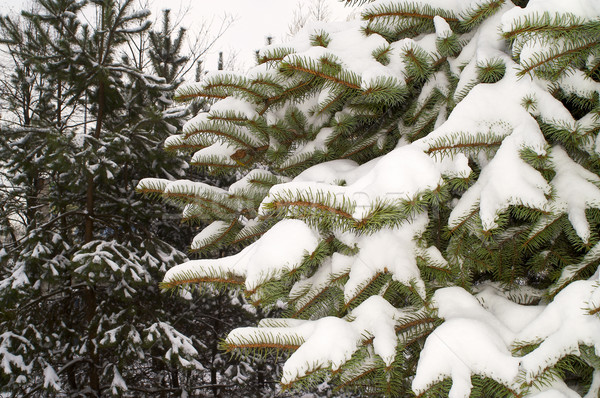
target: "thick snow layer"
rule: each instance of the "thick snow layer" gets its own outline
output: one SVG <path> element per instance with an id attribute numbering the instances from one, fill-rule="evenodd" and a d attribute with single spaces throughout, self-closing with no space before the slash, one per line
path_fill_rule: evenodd
<path id="1" fill-rule="evenodd" d="M 341 203 L 345 201 L 355 203 L 354 219 L 361 219 L 368 215 L 372 206 L 379 201 L 393 202 L 397 200 L 410 200 L 429 190 L 433 190 L 443 183 L 442 174 L 448 174 L 450 169 L 453 174 L 469 174 L 470 170 L 464 157 L 460 157 L 446 162 L 437 162 L 425 153 L 418 146 L 411 145 L 398 148 L 379 158 L 360 166 L 354 167 L 354 164 L 346 161 L 335 161 L 322 164 L 308 169 L 290 183 L 276 185 L 270 190 L 269 195 L 263 203 L 273 202 L 274 197 L 284 195 L 290 192 L 321 192 L 334 197 Z M 348 184 L 344 186 L 331 185 L 334 181 L 344 181 Z"/>
<path id="2" fill-rule="evenodd" d="M 258 117 L 258 113 L 254 105 L 244 100 L 234 97 L 228 97 L 224 99 L 219 101 L 212 105 L 208 117 L 217 114 L 222 114 L 228 111 L 235 110 L 235 112 L 244 115 L 248 119 L 254 119 Z"/>
<path id="3" fill-rule="evenodd" d="M 4 331 L 0 336 L 0 366 L 4 374 L 12 374 L 14 369 L 29 373 L 33 367 L 33 363 L 29 364 L 25 364 L 22 356 L 11 353 L 13 345 L 22 345 L 25 347 L 29 347 L 30 345 L 29 341 L 23 337 L 8 331 Z"/>
<path id="4" fill-rule="evenodd" d="M 516 341 L 541 341 L 540 346 L 521 359 L 521 367 L 528 381 L 548 367 L 553 365 L 563 356 L 567 354 L 579 354 L 579 343 L 594 347 L 597 354 L 600 354 L 600 318 L 589 313 L 590 302 L 593 296 L 598 294 L 600 286 L 596 281 L 577 281 L 564 288 L 544 310 L 540 315 L 516 335 Z"/>
<path id="5" fill-rule="evenodd" d="M 374 59 L 371 54 L 376 49 L 380 47 L 386 47 L 388 43 L 384 38 L 378 35 L 364 36 L 362 28 L 362 21 L 358 20 L 352 21 L 332 23 L 310 22 L 299 32 L 291 42 L 285 43 L 284 47 L 290 47 L 296 49 L 296 53 L 290 56 L 289 61 L 292 61 L 298 57 L 317 61 L 322 57 L 329 54 L 335 57 L 340 62 L 344 69 L 364 76 L 364 80 L 369 81 L 377 77 L 394 77 L 401 76 L 402 63 L 391 63 L 385 66 Z M 326 32 L 330 40 L 326 48 L 317 46 L 307 46 L 306 43 L 310 43 L 310 36 Z M 284 62 L 288 61 L 284 57 Z"/>
<path id="6" fill-rule="evenodd" d="M 354 161 L 345 159 L 341 159 L 318 164 L 305 170 L 296 177 L 294 179 L 295 182 L 315 182 L 327 184 L 334 184 L 338 181 L 343 180 L 347 180 L 348 177 L 356 173 L 355 171 L 359 165 Z"/>
<path id="7" fill-rule="evenodd" d="M 475 139 L 492 134 L 499 137 L 505 137 L 513 133 L 515 129 L 522 125 L 530 132 L 520 137 L 520 142 L 541 154 L 544 152 L 545 142 L 540 130 L 532 115 L 522 106 L 524 98 L 531 98 L 535 101 L 536 109 L 534 115 L 540 115 L 544 120 L 553 121 L 567 125 L 574 125 L 575 121 L 564 106 L 541 86 L 526 76 L 518 77 L 511 65 L 507 65 L 507 70 L 504 78 L 495 84 L 480 84 L 473 88 L 469 93 L 454 109 L 444 124 L 421 140 L 416 142 L 430 150 L 434 150 L 439 147 L 441 143 L 454 143 L 461 137 Z"/>
<path id="8" fill-rule="evenodd" d="M 578 354 L 580 343 L 592 347 L 600 354 L 600 318 L 590 313 L 590 306 L 600 304 L 600 284 L 595 280 L 573 282 L 559 293 L 548 305 L 527 306 L 516 304 L 504 298 L 497 288 L 492 285 L 482 287 L 476 298 L 458 286 L 436 290 L 431 304 L 438 309 L 438 315 L 446 321 L 428 337 L 420 356 L 417 372 L 412 385 L 415 392 L 419 393 L 432 384 L 448 377 L 452 378 L 450 397 L 468 397 L 472 387 L 470 379 L 473 374 L 492 378 L 508 386 L 518 386 L 521 380 L 530 382 L 545 370 L 555 365 L 557 361 L 567 354 Z M 557 382 L 538 393 L 535 397 L 570 396 L 577 397 L 569 389 Z M 522 357 L 512 356 L 511 349 L 521 344 L 538 342 L 539 346 Z"/>
<path id="9" fill-rule="evenodd" d="M 540 386 L 533 386 L 530 392 L 530 395 L 526 396 L 529 398 L 581 398 L 581 396 L 570 388 L 561 380 L 552 380 L 547 382 Z M 590 396 L 586 395 L 584 398 L 594 398 L 598 395 Z"/>
<path id="10" fill-rule="evenodd" d="M 413 283 L 421 297 L 425 300 L 425 286 L 416 263 L 416 245 L 414 238 L 421 235 L 427 226 L 428 220 L 427 215 L 420 215 L 412 222 L 403 224 L 399 229 L 390 229 L 384 228 L 371 235 L 363 235 L 357 238 L 355 243 L 359 250 L 351 269 L 348 282 L 345 284 L 344 291 L 346 303 L 355 296 L 365 282 L 370 281 L 379 273 L 391 273 L 394 280 L 398 281 L 407 286 Z"/>
<path id="11" fill-rule="evenodd" d="M 593 80 L 580 70 L 575 70 L 562 76 L 556 83 L 566 94 L 574 94 L 586 98 L 591 98 L 596 92 L 600 93 L 600 83 Z"/>
<path id="12" fill-rule="evenodd" d="M 572 0 L 568 1 L 560 0 L 530 0 L 525 8 L 516 7 L 511 11 L 504 14 L 503 17 L 504 30 L 508 31 L 513 24 L 519 21 L 523 21 L 526 17 L 539 16 L 545 13 L 549 13 L 553 16 L 557 14 L 567 14 L 569 13 L 585 20 L 591 21 L 600 17 L 600 3 L 595 0 Z"/>
<path id="13" fill-rule="evenodd" d="M 167 195 L 178 195 L 201 196 L 204 194 L 223 195 L 227 195 L 227 193 L 224 189 L 207 184 L 199 182 L 188 180 L 177 180 L 169 183 L 164 189 L 164 193 Z"/>
<path id="14" fill-rule="evenodd" d="M 127 391 L 128 389 L 127 385 L 121 374 L 116 366 L 114 366 L 114 372 L 113 379 L 111 385 L 111 390 L 113 394 L 118 395 L 120 391 Z"/>
<path id="15" fill-rule="evenodd" d="M 447 38 L 453 34 L 453 33 L 449 25 L 444 18 L 443 18 L 438 15 L 436 15 L 433 20 L 436 32 L 437 38 L 439 39 L 443 39 Z"/>
<path id="16" fill-rule="evenodd" d="M 448 225 L 455 228 L 466 216 L 478 214 L 485 231 L 498 228 L 498 217 L 511 206 L 525 206 L 546 212 L 539 224 L 566 213 L 577 234 L 585 242 L 593 240 L 585 209 L 600 207 L 600 178 L 572 160 L 560 146 L 549 149 L 537 119 L 591 136 L 583 151 L 600 153 L 600 139 L 593 136 L 599 122 L 590 115 L 576 121 L 564 105 L 551 94 L 560 88 L 564 93 L 592 97 L 600 86 L 577 70 L 551 83 L 521 73 L 523 63 L 548 46 L 533 33 L 509 46 L 502 34 L 524 20 L 549 10 L 551 20 L 556 12 L 569 12 L 588 21 L 599 18 L 600 10 L 597 0 L 531 0 L 525 9 L 506 1 L 471 32 L 457 35 L 463 47 L 458 57 L 448 57 L 451 78 L 444 67 L 427 79 L 416 100 L 416 112 L 438 112 L 433 132 L 411 144 L 409 120 L 398 121 L 401 137 L 396 149 L 362 165 L 350 160 L 333 160 L 309 168 L 290 181 L 281 179 L 269 191 L 263 205 L 281 198 L 296 198 L 302 193 L 306 199 L 322 198 L 350 211 L 342 216 L 363 220 L 377 203 L 398 203 L 418 197 L 443 185 L 448 178 L 474 178 L 468 190 L 453 201 Z M 469 397 L 472 375 L 491 378 L 519 390 L 523 381 L 532 381 L 566 354 L 578 352 L 581 343 L 592 347 L 600 354 L 600 319 L 589 312 L 600 305 L 599 270 L 591 280 L 568 284 L 580 270 L 598 261 L 599 243 L 579 263 L 566 267 L 558 282 L 549 291 L 557 296 L 548 304 L 524 305 L 542 299 L 541 292 L 513 289 L 534 300 L 514 300 L 499 284 L 479 283 L 472 294 L 457 286 L 436 290 L 430 305 L 444 321 L 426 340 L 412 385 L 417 394 L 446 377 L 453 381 L 450 397 Z M 237 114 L 247 118 L 262 118 L 274 126 L 293 110 L 301 111 L 307 118 L 305 126 L 311 138 L 293 143 L 287 167 L 310 155 L 325 151 L 335 142 L 336 125 L 356 112 L 348 105 L 332 117 L 320 108 L 339 93 L 337 78 L 356 92 L 388 77 L 398 86 L 404 86 L 408 71 L 403 56 L 410 47 L 422 51 L 431 62 L 441 61 L 435 41 L 452 36 L 453 15 L 460 21 L 487 3 L 480 0 L 373 0 L 363 6 L 363 15 L 400 4 L 418 7 L 428 6 L 448 10 L 450 18 L 432 17 L 435 31 L 390 43 L 377 34 L 364 35 L 365 27 L 395 30 L 411 25 L 415 20 L 382 13 L 368 22 L 310 23 L 289 43 L 270 46 L 260 54 L 282 50 L 284 63 L 291 69 L 316 68 L 325 61 L 337 63 L 345 73 L 323 72 L 324 86 L 290 104 L 274 107 L 259 115 L 257 106 L 235 97 L 217 103 L 209 114 L 200 115 L 185 126 L 188 133 L 214 116 Z M 379 296 L 373 296 L 355 307 L 346 318 L 327 317 L 315 320 L 279 319 L 261 321 L 258 328 L 235 329 L 227 338 L 229 343 L 277 344 L 296 349 L 285 364 L 282 381 L 285 385 L 323 367 L 338 369 L 372 338 L 370 354 L 391 365 L 402 337 L 394 329 L 405 314 Z M 426 288 L 416 261 L 419 256 L 438 268 L 450 267 L 442 252 L 422 239 L 430 215 L 421 210 L 394 228 L 388 227 L 366 234 L 340 230 L 331 231 L 337 239 L 358 251 L 354 256 L 334 253 L 326 257 L 313 273 L 299 278 L 292 287 L 286 304 L 282 298 L 280 305 L 301 312 L 329 287 L 342 288 L 347 305 L 374 277 L 387 272 L 396 281 L 414 288 L 426 300 Z M 197 278 L 235 279 L 259 299 L 260 285 L 298 267 L 324 237 L 301 220 L 281 220 L 262 237 L 236 255 L 220 259 L 191 261 L 169 270 L 164 282 Z M 205 186 L 187 182 L 167 185 L 167 193 L 204 193 L 242 196 L 256 189 L 253 178 L 269 180 L 260 193 L 264 195 L 274 176 L 256 169 L 226 190 L 205 191 Z M 293 78 L 286 82 L 270 61 L 251 70 L 249 78 L 276 79 L 284 89 L 300 82 Z M 549 158 L 555 174 L 551 182 L 522 158 L 524 149 Z M 539 398 L 579 396 L 558 380 L 528 393 Z M 498 62 L 505 66 L 504 78 L 493 84 L 480 84 L 482 67 Z M 220 220 L 202 231 L 194 241 L 194 245 L 230 226 Z M 222 144 L 199 151 L 230 156 L 232 152 Z M 447 97 L 432 109 L 422 109 L 435 94 Z M 600 390 L 600 374 L 595 375 L 589 398 Z M 540 345 L 519 358 L 521 344 Z M 389 60 L 378 62 L 372 54 L 384 49 Z M 273 137 L 269 138 L 270 149 L 287 149 Z M 252 143 L 257 142 L 248 131 L 239 129 Z M 321 34 L 322 46 L 313 42 Z M 262 205 L 259 215 L 265 215 L 267 207 Z M 183 138 L 175 137 L 170 142 L 178 144 Z"/>
<path id="17" fill-rule="evenodd" d="M 467 190 L 451 213 L 448 223 L 450 227 L 456 226 L 470 213 L 475 206 L 479 205 L 481 221 L 484 229 L 489 230 L 497 228 L 496 217 L 512 205 L 521 205 L 542 210 L 546 208 L 547 198 L 551 191 L 551 187 L 540 173 L 524 161 L 520 156 L 520 152 L 525 140 L 530 140 L 531 137 L 537 138 L 540 146 L 543 139 L 536 123 L 532 120 L 526 124 L 532 128 L 526 131 L 523 124 L 508 137 L 504 139 L 494 158 L 483 169 L 475 184 Z"/>
<path id="18" fill-rule="evenodd" d="M 301 220 L 283 220 L 276 224 L 257 241 L 244 249 L 239 254 L 214 260 L 210 259 L 194 260 L 175 266 L 167 272 L 164 278 L 164 282 L 171 282 L 181 279 L 209 277 L 215 277 L 226 278 L 229 274 L 245 278 L 246 289 L 252 291 L 267 280 L 281 275 L 282 272 L 293 270 L 300 265 L 305 255 L 312 253 L 318 245 L 318 235 Z"/>
<path id="19" fill-rule="evenodd" d="M 205 163 L 209 157 L 218 157 L 221 164 L 226 164 L 235 165 L 236 163 L 231 157 L 239 148 L 230 145 L 226 143 L 216 142 L 210 146 L 202 149 L 196 152 L 191 159 L 191 164 L 198 163 Z"/>
<path id="20" fill-rule="evenodd" d="M 43 374 L 44 374 L 44 381 L 43 385 L 45 389 L 48 389 L 58 391 L 60 390 L 60 379 L 56 372 L 51 365 L 45 367 Z"/>
<path id="21" fill-rule="evenodd" d="M 354 353 L 359 349 L 363 341 L 372 337 L 375 354 L 379 355 L 386 364 L 391 364 L 395 357 L 397 342 L 395 326 L 405 313 L 395 308 L 380 296 L 372 296 L 355 308 L 347 319 L 342 319 L 334 317 L 327 317 L 312 321 L 290 320 L 272 320 L 261 323 L 260 327 L 237 328 L 226 337 L 226 342 L 233 344 L 243 344 L 250 341 L 258 344 L 262 341 L 275 341 L 283 345 L 294 345 L 300 343 L 300 347 L 291 355 L 284 365 L 281 383 L 288 384 L 312 371 L 322 367 L 336 369 L 351 358 Z"/>
<path id="22" fill-rule="evenodd" d="M 211 240 L 218 236 L 222 234 L 230 227 L 230 223 L 218 220 L 213 222 L 206 227 L 199 233 L 195 236 L 191 245 L 191 250 L 196 250 L 200 247 L 207 241 Z"/>
<path id="23" fill-rule="evenodd" d="M 514 338 L 514 334 L 521 330 L 530 323 L 545 309 L 546 305 L 520 305 L 502 296 L 502 292 L 495 286 L 490 284 L 483 287 L 476 297 L 484 308 L 496 318 L 500 321 L 502 325 L 501 329 L 509 328 L 504 337 L 509 341 Z"/>
<path id="24" fill-rule="evenodd" d="M 449 394 L 450 398 L 468 398 L 472 387 L 471 380 L 471 374 L 486 375 L 506 385 L 516 385 L 514 381 L 518 374 L 519 359 L 512 357 L 510 351 L 491 325 L 475 319 L 463 319 L 452 319 L 445 322 L 428 337 L 421 353 L 417 372 L 412 384 L 413 390 L 418 393 L 426 390 L 428 386 L 447 377 L 452 377 L 452 386 Z"/>
<path id="25" fill-rule="evenodd" d="M 261 183 L 260 181 L 267 181 L 274 180 L 282 183 L 291 181 L 290 178 L 282 176 L 277 176 L 267 170 L 258 169 L 254 169 L 231 185 L 228 190 L 231 195 L 244 195 L 245 192 L 252 189 L 255 190 L 263 190 L 268 191 L 269 187 Z"/>
<path id="26" fill-rule="evenodd" d="M 551 183 L 555 191 L 555 199 L 553 202 L 553 211 L 560 213 L 567 213 L 570 221 L 578 235 L 584 242 L 588 242 L 591 233 L 589 223 L 586 217 L 585 210 L 589 208 L 600 208 L 600 178 L 595 174 L 589 171 L 571 159 L 568 155 L 565 150 L 557 146 L 552 149 L 551 156 L 552 161 L 556 174 Z"/>

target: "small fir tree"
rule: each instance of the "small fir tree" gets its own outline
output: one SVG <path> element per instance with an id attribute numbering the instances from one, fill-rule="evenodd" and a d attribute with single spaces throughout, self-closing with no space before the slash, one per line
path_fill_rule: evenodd
<path id="1" fill-rule="evenodd" d="M 169 270 L 163 282 L 164 290 L 199 285 L 244 290 L 250 301 L 275 315 L 252 328 L 238 328 L 229 333 L 221 347 L 236 355 L 263 355 L 270 352 L 288 353 L 281 380 L 285 388 L 306 388 L 325 381 L 335 386 L 388 396 L 515 397 L 550 395 L 597 397 L 600 391 L 600 284 L 599 279 L 600 149 L 600 10 L 593 0 L 559 1 L 464 0 L 452 2 L 381 0 L 346 0 L 348 4 L 362 6 L 361 19 L 342 23 L 315 23 L 304 28 L 289 43 L 268 46 L 260 54 L 260 64 L 245 74 L 219 73 L 178 90 L 178 100 L 219 99 L 209 112 L 199 114 L 165 142 L 168 149 L 185 149 L 192 153 L 191 164 L 209 172 L 240 177 L 226 189 L 188 180 L 144 179 L 137 187 L 142 192 L 160 192 L 167 201 L 181 206 L 185 220 L 213 221 L 194 238 L 191 249 L 210 257 L 224 248 L 236 248 L 237 255 L 189 261 Z"/>

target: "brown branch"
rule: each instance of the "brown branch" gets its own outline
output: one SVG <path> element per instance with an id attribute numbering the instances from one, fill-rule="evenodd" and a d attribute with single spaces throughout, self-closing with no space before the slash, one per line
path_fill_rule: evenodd
<path id="1" fill-rule="evenodd" d="M 338 215 L 347 219 L 353 219 L 352 215 L 342 210 L 330 207 L 320 203 L 311 202 L 307 201 L 303 201 L 276 201 L 272 202 L 274 206 L 279 207 L 295 206 L 304 207 L 309 207 L 332 213 Z"/>
<path id="2" fill-rule="evenodd" d="M 429 154 L 435 151 L 441 151 L 455 149 L 469 148 L 484 147 L 489 147 L 498 146 L 502 144 L 502 140 L 490 143 L 483 142 L 467 143 L 460 143 L 453 145 L 445 145 L 436 147 L 432 147 L 427 150 L 428 155 Z"/>
<path id="3" fill-rule="evenodd" d="M 323 73 L 318 71 L 313 70 L 292 64 L 288 64 L 289 67 L 294 70 L 310 74 L 327 80 L 334 81 L 332 82 L 354 89 L 359 90 L 362 88 L 359 86 L 351 83 Z"/>
<path id="4" fill-rule="evenodd" d="M 288 344 L 268 343 L 251 343 L 249 344 L 226 344 L 226 351 L 228 352 L 232 351 L 236 349 L 261 349 L 272 348 L 288 350 L 297 350 L 301 345 Z"/>
<path id="5" fill-rule="evenodd" d="M 413 12 L 404 12 L 399 11 L 395 12 L 385 12 L 369 14 L 364 16 L 364 19 L 370 21 L 377 18 L 393 17 L 412 18 L 418 18 L 429 19 L 433 20 L 437 14 L 430 15 Z M 458 22 L 458 19 L 445 16 L 444 15 L 444 19 L 449 22 Z"/>
<path id="6" fill-rule="evenodd" d="M 561 220 L 562 216 L 561 217 L 557 217 L 556 219 L 540 230 L 528 239 L 522 244 L 522 247 L 525 247 L 533 240 L 538 236 L 545 230 L 560 220 Z"/>
<path id="7" fill-rule="evenodd" d="M 295 312 L 291 317 L 292 318 L 296 318 L 303 312 L 319 298 L 333 286 L 329 285 L 328 285 L 311 299 L 304 305 Z"/>
<path id="8" fill-rule="evenodd" d="M 237 223 L 237 220 L 234 219 L 232 223 L 230 225 L 217 239 L 209 244 L 213 245 L 224 239 L 226 235 L 230 232 Z M 204 248 L 205 248 L 209 245 L 204 245 L 203 247 L 196 249 L 191 250 L 192 254 L 198 252 Z"/>
<path id="9" fill-rule="evenodd" d="M 187 101 L 191 99 L 194 99 L 198 97 L 210 98 L 219 99 L 223 99 L 227 98 L 227 96 L 221 95 L 211 94 L 200 92 L 201 93 L 190 94 L 178 96 L 174 97 L 175 100 L 180 102 Z"/>
<path id="10" fill-rule="evenodd" d="M 237 285 L 243 286 L 245 284 L 244 281 L 240 280 L 222 278 L 214 277 L 195 277 L 197 278 L 192 278 L 181 280 L 166 282 L 161 282 L 159 286 L 163 289 L 171 289 L 182 285 L 191 284 L 214 283 L 232 284 Z"/>
<path id="11" fill-rule="evenodd" d="M 450 231 L 451 234 L 455 232 L 456 230 L 462 226 L 470 219 L 478 213 L 479 209 L 479 207 L 476 207 L 471 213 L 467 215 L 468 216 L 453 228 Z"/>
<path id="12" fill-rule="evenodd" d="M 237 244 L 245 240 L 253 238 L 257 236 L 259 236 L 265 233 L 264 231 L 261 231 L 235 240 L 231 244 Z"/>
<path id="13" fill-rule="evenodd" d="M 335 388 L 335 391 L 339 391 L 350 384 L 351 384 L 360 379 L 365 377 L 369 374 L 377 370 L 377 368 L 373 368 L 361 373 L 354 377 L 341 384 Z"/>
<path id="14" fill-rule="evenodd" d="M 356 300 L 361 294 L 375 282 L 382 274 L 383 273 L 379 272 L 374 275 L 372 279 L 368 281 L 358 293 L 348 301 L 345 305 L 346 308 L 349 308 L 352 302 Z"/>
<path id="15" fill-rule="evenodd" d="M 534 69 L 544 64 L 552 61 L 562 56 L 580 51 L 598 45 L 598 42 L 594 41 L 593 41 L 581 46 L 555 54 L 555 55 L 540 61 L 534 64 L 524 68 L 519 74 L 525 74 L 530 72 Z"/>

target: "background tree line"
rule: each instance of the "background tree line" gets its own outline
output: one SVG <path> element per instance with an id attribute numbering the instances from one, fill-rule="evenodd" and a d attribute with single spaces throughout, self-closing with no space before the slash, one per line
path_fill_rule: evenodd
<path id="1" fill-rule="evenodd" d="M 1 17 L 0 31 L 4 65 L 0 79 L 1 114 L 0 129 L 0 341 L 0 392 L 21 396 L 129 395 L 160 396 L 180 395 L 239 396 L 240 388 L 246 395 L 267 396 L 273 387 L 269 368 L 231 360 L 217 351 L 218 338 L 235 325 L 252 323 L 257 316 L 245 310 L 236 293 L 203 292 L 173 297 L 159 293 L 158 283 L 166 269 L 186 258 L 186 246 L 197 226 L 180 223 L 167 206 L 137 195 L 133 189 L 141 178 L 154 174 L 171 180 L 183 176 L 188 164 L 162 149 L 164 139 L 178 130 L 186 117 L 209 104 L 202 101 L 181 107 L 173 106 L 172 95 L 186 71 L 196 67 L 200 78 L 200 58 L 214 42 L 186 51 L 185 30 L 174 27 L 167 10 L 162 16 L 161 26 L 152 26 L 149 11 L 136 8 L 133 0 L 39 0 L 20 17 Z"/>

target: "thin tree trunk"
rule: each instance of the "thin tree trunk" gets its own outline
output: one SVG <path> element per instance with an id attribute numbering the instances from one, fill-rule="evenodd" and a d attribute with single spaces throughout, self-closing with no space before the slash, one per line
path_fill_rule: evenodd
<path id="1" fill-rule="evenodd" d="M 88 351 L 91 361 L 89 365 L 88 376 L 90 389 L 95 393 L 94 395 L 98 397 L 100 396 L 100 384 L 98 371 L 99 365 L 99 359 L 96 342 L 97 334 L 96 328 L 93 323 L 96 307 L 96 291 L 90 286 L 84 291 L 84 297 L 86 304 L 86 317 L 88 332 Z"/>
<path id="2" fill-rule="evenodd" d="M 96 393 L 96 396 L 100 396 L 100 384 L 98 371 L 99 363 L 99 359 L 96 342 L 97 334 L 96 328 L 93 322 L 96 310 L 97 300 L 94 286 L 89 286 L 86 290 L 84 295 L 86 310 L 86 315 L 88 338 L 88 351 L 91 361 L 89 368 L 88 376 L 91 390 Z M 84 243 L 90 243 L 94 238 L 94 224 L 93 220 L 94 212 L 94 200 L 95 188 L 94 175 L 88 171 L 87 180 L 86 207 L 86 212 L 84 236 Z M 94 146 L 95 142 L 100 138 L 105 111 L 106 97 L 104 83 L 100 82 L 98 88 L 98 110 L 96 126 L 93 137 L 95 141 L 91 144 Z"/>
<path id="3" fill-rule="evenodd" d="M 86 207 L 86 212 L 84 242 L 89 244 L 93 239 L 93 231 L 94 201 L 95 187 L 94 176 L 92 173 L 88 173 L 87 180 Z M 93 137 L 96 141 L 100 138 L 105 109 L 105 92 L 104 83 L 100 82 L 98 89 L 98 110 L 96 126 Z"/>

